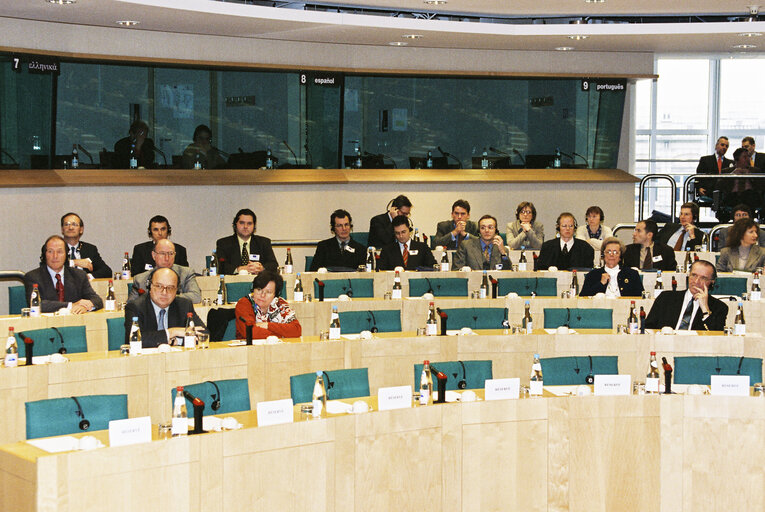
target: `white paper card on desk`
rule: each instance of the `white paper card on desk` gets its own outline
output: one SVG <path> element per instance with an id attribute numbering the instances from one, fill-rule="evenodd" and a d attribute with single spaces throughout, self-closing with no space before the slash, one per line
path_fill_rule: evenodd
<path id="1" fill-rule="evenodd" d="M 658 378 L 648 378 L 647 376 L 645 384 L 645 392 L 659 393 L 659 389 L 660 379 Z"/>
<path id="2" fill-rule="evenodd" d="M 750 379 L 749 375 L 711 375 L 710 380 L 711 385 L 710 387 L 712 395 L 727 396 L 749 396 Z"/>
<path id="3" fill-rule="evenodd" d="M 594 394 L 597 396 L 605 396 L 630 395 L 632 390 L 631 387 L 631 375 L 594 375 Z"/>
<path id="4" fill-rule="evenodd" d="M 388 410 L 406 408 L 412 408 L 412 386 L 397 386 L 395 387 L 384 387 L 378 389 L 378 406 L 379 410 Z"/>
<path id="5" fill-rule="evenodd" d="M 485 382 L 485 400 L 518 399 L 520 390 L 520 378 L 503 378 L 501 379 L 487 379 Z"/>
<path id="6" fill-rule="evenodd" d="M 113 420 L 109 422 L 109 442 L 110 446 L 120 446 L 150 442 L 152 438 L 151 416 L 124 419 L 122 420 Z"/>
<path id="7" fill-rule="evenodd" d="M 266 426 L 293 422 L 293 402 L 291 398 L 273 401 L 259 402 L 257 405 L 257 416 L 258 426 Z"/>

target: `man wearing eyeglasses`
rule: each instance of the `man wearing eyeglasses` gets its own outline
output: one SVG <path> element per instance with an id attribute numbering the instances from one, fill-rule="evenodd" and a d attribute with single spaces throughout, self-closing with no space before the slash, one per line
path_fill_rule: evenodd
<path id="1" fill-rule="evenodd" d="M 711 296 L 709 292 L 713 288 L 717 275 L 714 265 L 704 260 L 700 260 L 693 263 L 689 272 L 689 286 L 687 291 L 664 291 L 654 302 L 646 319 L 645 324 L 647 328 L 658 329 L 669 326 L 675 330 L 701 330 L 720 331 L 724 330 L 728 310 L 728 306 L 718 299 Z"/>
<path id="2" fill-rule="evenodd" d="M 67 245 L 66 249 L 68 254 L 68 259 L 70 266 L 79 268 L 85 271 L 90 279 L 99 278 L 108 278 L 112 276 L 112 270 L 102 259 L 96 246 L 92 244 L 80 241 L 84 231 L 84 223 L 80 217 L 75 213 L 70 212 L 61 217 L 61 227 L 62 235 Z"/>
<path id="3" fill-rule="evenodd" d="M 315 272 L 321 267 L 336 271 L 346 270 L 355 271 L 366 262 L 366 247 L 351 238 L 351 233 L 353 225 L 350 213 L 342 209 L 337 209 L 330 215 L 330 229 L 335 236 L 318 243 L 311 265 L 310 270 Z"/>
<path id="4" fill-rule="evenodd" d="M 177 295 L 179 277 L 172 268 L 158 268 L 151 273 L 148 285 L 150 293 L 141 295 L 137 300 L 128 302 L 125 309 L 125 344 L 129 343 L 130 329 L 132 325 L 132 318 L 137 317 L 142 337 L 142 343 L 144 348 L 156 347 L 162 344 L 182 344 L 186 324 L 187 314 L 191 312 L 196 332 L 205 329 L 205 325 L 195 311 L 191 301 L 183 297 Z"/>
<path id="5" fill-rule="evenodd" d="M 175 264 L 175 245 L 168 239 L 162 239 L 157 241 L 151 253 L 155 263 L 155 268 L 172 268 L 177 275 L 179 282 L 177 292 L 179 296 L 190 300 L 192 304 L 201 303 L 201 292 L 196 280 L 196 275 L 192 268 Z M 132 286 L 129 294 L 128 301 L 132 301 L 136 299 L 141 295 L 145 294 L 149 287 L 149 278 L 152 271 L 146 271 L 134 277 Z"/>
<path id="6" fill-rule="evenodd" d="M 193 169 L 197 168 L 206 169 L 216 169 L 225 168 L 227 164 L 226 160 L 222 157 L 219 151 L 212 143 L 212 131 L 207 125 L 200 125 L 196 127 L 193 136 L 193 141 L 184 151 L 182 157 L 182 167 L 185 169 Z"/>
<path id="7" fill-rule="evenodd" d="M 592 296 L 598 293 L 604 293 L 606 297 L 612 298 L 623 297 L 641 297 L 644 289 L 638 271 L 628 267 L 620 268 L 619 264 L 624 250 L 624 245 L 617 237 L 608 237 L 603 242 L 602 248 L 604 267 L 594 269 L 587 274 L 579 296 Z"/>
<path id="8" fill-rule="evenodd" d="M 568 212 L 559 214 L 556 224 L 556 228 L 560 236 L 542 244 L 535 270 L 548 270 L 552 265 L 559 270 L 567 270 L 579 268 L 592 268 L 594 261 L 594 250 L 590 244 L 574 237 L 577 224 L 574 215 Z"/>

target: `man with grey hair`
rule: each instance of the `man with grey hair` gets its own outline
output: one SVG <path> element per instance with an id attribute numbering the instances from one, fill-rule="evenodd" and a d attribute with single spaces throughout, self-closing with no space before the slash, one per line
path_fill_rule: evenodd
<path id="1" fill-rule="evenodd" d="M 196 275 L 191 268 L 175 264 L 175 245 L 170 240 L 165 238 L 157 241 L 151 253 L 155 262 L 156 268 L 172 268 L 178 276 L 178 296 L 188 299 L 195 304 L 201 302 L 201 292 L 196 280 Z M 128 301 L 136 300 L 140 296 L 148 291 L 148 282 L 151 271 L 146 271 L 134 277 L 133 284 L 129 294 Z"/>

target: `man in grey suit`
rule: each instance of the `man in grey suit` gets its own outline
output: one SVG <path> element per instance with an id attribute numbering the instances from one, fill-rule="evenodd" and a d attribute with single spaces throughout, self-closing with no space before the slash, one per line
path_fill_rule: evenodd
<path id="1" fill-rule="evenodd" d="M 453 270 L 458 270 L 466 266 L 474 270 L 495 270 L 499 264 L 504 268 L 509 268 L 508 254 L 503 241 L 497 232 L 497 219 L 490 215 L 483 215 L 479 221 L 479 237 L 466 240 L 462 242 L 454 255 L 453 262 Z"/>
<path id="2" fill-rule="evenodd" d="M 462 241 L 479 236 L 478 228 L 475 222 L 469 220 L 470 216 L 470 205 L 467 200 L 459 199 L 453 203 L 451 215 L 453 220 L 442 221 L 438 223 L 436 233 L 432 238 L 431 248 L 438 246 L 443 246 L 447 249 L 452 250 L 457 249 Z"/>
<path id="3" fill-rule="evenodd" d="M 155 245 L 151 253 L 157 268 L 172 268 L 178 276 L 179 280 L 178 285 L 178 295 L 191 301 L 191 303 L 201 303 L 201 292 L 196 280 L 196 276 L 194 272 L 191 268 L 175 264 L 175 245 L 168 239 L 160 239 Z M 148 291 L 148 282 L 151 271 L 146 271 L 134 277 L 133 284 L 129 294 L 128 301 L 133 301 Z"/>

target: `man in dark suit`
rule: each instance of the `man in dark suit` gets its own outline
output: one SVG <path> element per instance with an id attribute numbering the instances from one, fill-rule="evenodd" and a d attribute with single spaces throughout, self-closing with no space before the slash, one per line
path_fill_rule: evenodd
<path id="1" fill-rule="evenodd" d="M 677 267 L 676 259 L 674 250 L 670 247 L 654 240 L 658 232 L 658 225 L 652 220 L 649 219 L 638 222 L 633 232 L 633 244 L 628 245 L 625 250 L 623 259 L 625 267 L 630 268 L 634 267 L 643 270 L 648 270 L 653 269 L 665 271 L 674 271 Z"/>
<path id="2" fill-rule="evenodd" d="M 753 137 L 747 136 L 742 139 L 742 147 L 748 151 L 750 159 L 750 166 L 759 169 L 761 173 L 761 171 L 765 170 L 765 153 L 756 152 L 755 145 L 755 141 Z"/>
<path id="3" fill-rule="evenodd" d="M 699 217 L 699 209 L 698 205 L 692 202 L 686 202 L 681 206 L 679 218 L 680 223 L 668 223 L 661 229 L 656 238 L 657 241 L 667 245 L 677 251 L 695 251 L 700 247 L 706 235 L 700 229 L 695 226 L 694 222 L 697 222 Z"/>
<path id="4" fill-rule="evenodd" d="M 582 240 L 573 237 L 577 226 L 575 218 L 570 212 L 564 212 L 559 215 L 555 226 L 561 238 L 555 238 L 543 243 L 536 264 L 535 270 L 546 270 L 553 265 L 559 270 L 567 270 L 575 268 L 592 268 L 594 261 L 594 250 L 590 244 Z"/>
<path id="5" fill-rule="evenodd" d="M 727 169 L 733 165 L 733 161 L 724 157 L 729 147 L 729 138 L 722 136 L 717 139 L 714 154 L 701 157 L 696 170 L 696 174 L 704 174 L 719 175 L 724 173 Z M 710 196 L 715 185 L 715 180 L 700 180 L 698 184 L 699 195 Z"/>
<path id="6" fill-rule="evenodd" d="M 424 243 L 417 241 L 411 239 L 411 228 L 408 217 L 404 216 L 399 216 L 394 218 L 392 223 L 396 242 L 383 246 L 378 264 L 379 270 L 392 270 L 398 266 L 402 267 L 406 270 L 415 270 L 426 267 L 431 269 L 437 264 L 429 247 Z"/>
<path id="7" fill-rule="evenodd" d="M 152 272 L 149 281 L 149 293 L 139 296 L 136 300 L 128 302 L 125 309 L 125 344 L 129 343 L 129 340 L 133 317 L 137 317 L 139 327 L 141 331 L 143 348 L 156 347 L 164 343 L 175 344 L 182 344 L 188 313 L 192 313 L 195 329 L 198 332 L 205 328 L 205 325 L 196 313 L 190 300 L 176 295 L 178 283 L 178 275 L 170 268 L 159 268 Z M 180 342 L 173 342 L 180 338 Z"/>
<path id="8" fill-rule="evenodd" d="M 152 252 L 157 241 L 171 237 L 172 229 L 167 218 L 161 215 L 154 215 L 149 222 L 148 231 L 149 241 L 138 244 L 134 246 L 131 261 L 131 269 L 134 276 L 143 272 L 154 268 L 154 261 Z M 189 266 L 186 249 L 182 245 L 175 243 L 175 263 L 181 266 Z"/>
<path id="9" fill-rule="evenodd" d="M 598 293 L 603 293 L 608 297 L 640 297 L 644 289 L 638 271 L 628 267 L 620 267 L 619 263 L 624 251 L 624 244 L 617 237 L 608 237 L 603 241 L 602 248 L 604 267 L 591 270 L 585 277 L 580 296 L 592 296 Z"/>
<path id="10" fill-rule="evenodd" d="M 154 163 L 155 155 L 155 147 L 152 139 L 148 138 L 149 127 L 143 120 L 136 120 L 130 125 L 128 137 L 123 138 L 117 141 L 114 145 L 114 155 L 112 163 L 112 167 L 116 169 L 126 169 L 130 168 L 131 149 L 134 149 L 137 162 L 137 167 L 146 168 L 151 168 L 155 167 Z"/>
<path id="11" fill-rule="evenodd" d="M 370 221 L 368 240 L 367 247 L 381 248 L 395 241 L 392 222 L 395 217 L 402 216 L 408 217 L 410 215 L 412 204 L 408 198 L 404 195 L 400 195 L 391 201 L 388 211 L 373 217 Z"/>
<path id="12" fill-rule="evenodd" d="M 495 270 L 499 264 L 505 269 L 509 268 L 510 264 L 507 251 L 503 241 L 497 232 L 497 219 L 490 215 L 484 215 L 479 220 L 479 237 L 466 240 L 461 243 L 454 255 L 452 269 L 457 270 L 467 266 L 474 270 Z"/>
<path id="13" fill-rule="evenodd" d="M 352 222 L 350 213 L 342 209 L 338 209 L 330 215 L 330 227 L 335 236 L 326 240 L 321 241 L 317 245 L 310 269 L 310 271 L 315 271 L 321 268 L 356 271 L 358 267 L 366 263 L 366 248 L 351 238 Z"/>
<path id="14" fill-rule="evenodd" d="M 693 263 L 689 273 L 689 288 L 685 291 L 664 291 L 655 301 L 646 319 L 645 324 L 647 328 L 658 329 L 667 326 L 677 330 L 703 330 L 720 331 L 724 330 L 728 310 L 728 306 L 721 301 L 709 295 L 709 291 L 714 285 L 717 275 L 714 265 L 704 260 L 700 260 Z"/>
<path id="15" fill-rule="evenodd" d="M 112 270 L 103 260 L 100 255 L 96 246 L 80 240 L 84 232 L 84 223 L 80 217 L 75 213 L 70 212 L 61 217 L 61 228 L 63 237 L 67 245 L 67 250 L 70 264 L 87 272 L 89 278 L 107 278 L 112 277 Z"/>
<path id="16" fill-rule="evenodd" d="M 479 236 L 478 226 L 474 222 L 469 220 L 470 216 L 470 205 L 467 200 L 459 199 L 453 203 L 451 215 L 453 220 L 442 221 L 437 224 L 436 234 L 432 238 L 431 247 L 442 246 L 449 250 L 455 250 L 463 240 Z"/>
<path id="17" fill-rule="evenodd" d="M 238 274 L 242 271 L 252 274 L 257 274 L 265 268 L 277 272 L 278 265 L 269 238 L 255 235 L 257 218 L 253 211 L 245 208 L 238 211 L 234 218 L 233 225 L 234 234 L 218 239 L 216 243 L 216 252 L 219 262 L 219 273 L 224 274 Z"/>
<path id="18" fill-rule="evenodd" d="M 103 308 L 103 301 L 93 289 L 85 272 L 81 270 L 68 265 L 68 254 L 66 248 L 66 243 L 61 236 L 53 235 L 47 239 L 41 250 L 40 267 L 26 273 L 24 280 L 28 304 L 33 289 L 33 285 L 37 283 L 41 298 L 41 312 L 55 312 L 63 308 L 68 308 L 74 315 Z"/>

